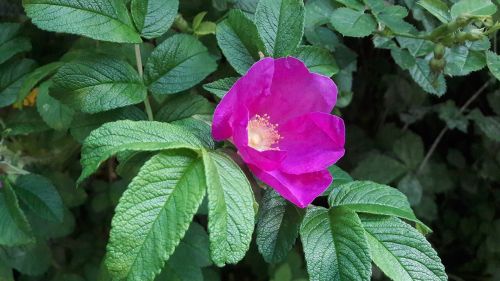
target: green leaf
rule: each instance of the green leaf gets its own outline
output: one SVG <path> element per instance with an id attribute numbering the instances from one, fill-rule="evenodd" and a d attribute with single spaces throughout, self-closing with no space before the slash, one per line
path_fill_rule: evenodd
<path id="1" fill-rule="evenodd" d="M 230 89 L 234 84 L 237 81 L 238 77 L 228 77 L 226 78 L 220 79 L 210 83 L 203 85 L 203 88 L 209 92 L 222 99 L 223 97 Z"/>
<path id="2" fill-rule="evenodd" d="M 121 108 L 104 112 L 93 114 L 77 113 L 73 119 L 70 130 L 71 135 L 79 142 L 82 143 L 87 136 L 93 131 L 105 123 L 121 120 L 132 120 L 134 121 L 147 120 L 147 116 L 143 111 L 138 108 L 134 106 L 129 106 L 127 107 Z"/>
<path id="3" fill-rule="evenodd" d="M 18 23 L 2 22 L 4 23 L 0 23 L 0 45 L 16 37 L 19 33 L 21 29 L 22 25 Z"/>
<path id="4" fill-rule="evenodd" d="M 399 33 L 406 33 L 416 28 L 402 19 L 408 15 L 408 11 L 404 7 L 397 5 L 391 5 L 390 6 L 386 6 L 383 10 L 376 14 L 377 19 L 394 32 Z"/>
<path id="5" fill-rule="evenodd" d="M 12 269 L 8 266 L 4 264 L 0 264 L 0 280 L 5 281 L 14 281 L 14 277 Z"/>
<path id="6" fill-rule="evenodd" d="M 397 187 L 400 191 L 406 195 L 411 206 L 416 206 L 421 202 L 423 194 L 423 188 L 420 182 L 417 177 L 413 173 L 409 173 L 399 181 Z"/>
<path id="7" fill-rule="evenodd" d="M 170 122 L 190 117 L 197 114 L 213 115 L 212 114 L 214 110 L 214 105 L 201 95 L 193 94 L 180 94 L 175 96 L 168 100 L 164 106 L 156 113 L 155 118 L 156 120 L 166 122 Z"/>
<path id="8" fill-rule="evenodd" d="M 30 42 L 28 38 L 22 37 L 17 37 L 5 42 L 0 44 L 0 64 L 5 62 L 17 54 L 24 52 L 30 51 L 32 47 Z"/>
<path id="9" fill-rule="evenodd" d="M 131 0 L 131 12 L 135 25 L 141 34 L 142 37 L 149 39 L 156 38 L 168 31 L 174 20 L 177 14 L 179 4 L 179 0 Z"/>
<path id="10" fill-rule="evenodd" d="M 29 94 L 31 90 L 35 88 L 38 83 L 47 77 L 52 75 L 65 63 L 61 62 L 53 62 L 37 68 L 30 73 L 29 73 L 19 89 L 17 98 L 17 102 L 22 102 Z"/>
<path id="11" fill-rule="evenodd" d="M 12 61 L 12 62 L 0 65 L 0 108 L 13 104 L 16 100 L 18 92 L 21 86 L 26 78 L 27 74 L 35 67 L 35 61 L 27 59 L 23 59 L 19 61 Z"/>
<path id="12" fill-rule="evenodd" d="M 445 2 L 441 0 L 420 0 L 417 4 L 426 10 L 434 16 L 443 23 L 447 23 L 451 20 L 451 16 L 449 12 L 449 8 L 446 2 Z"/>
<path id="13" fill-rule="evenodd" d="M 397 157 L 410 169 L 414 169 L 418 167 L 422 161 L 424 157 L 424 147 L 422 139 L 420 136 L 411 132 L 406 132 L 402 137 L 395 141 L 393 146 L 393 150 Z"/>
<path id="14" fill-rule="evenodd" d="M 453 76 L 463 76 L 479 70 L 486 66 L 486 60 L 484 52 L 471 50 L 465 46 L 459 46 L 450 48 L 445 57 L 446 63 L 445 70 L 445 74 Z"/>
<path id="15" fill-rule="evenodd" d="M 136 121 L 122 120 L 114 122 L 107 123 L 92 132 L 86 139 L 83 145 L 82 150 L 81 164 L 83 168 L 82 173 L 77 181 L 77 185 L 97 170 L 100 164 L 108 158 L 121 151 L 151 151 L 180 148 L 199 149 L 203 147 L 202 142 L 194 135 L 191 132 L 180 126 L 152 121 Z"/>
<path id="16" fill-rule="evenodd" d="M 12 246 L 25 244 L 33 242 L 33 237 L 31 227 L 24 213 L 21 209 L 16 195 L 7 179 L 2 182 L 4 186 L 0 190 L 0 230 L 0 245 Z"/>
<path id="17" fill-rule="evenodd" d="M 216 35 L 218 44 L 224 55 L 232 66 L 239 74 L 244 75 L 247 71 L 255 62 L 259 60 L 259 52 L 265 53 L 265 50 L 264 44 L 260 38 L 255 25 L 241 10 L 233 10 L 229 12 L 227 19 L 226 19 L 217 25 Z"/>
<path id="18" fill-rule="evenodd" d="M 408 50 L 404 49 L 396 48 L 392 48 L 391 51 L 391 55 L 394 60 L 403 70 L 407 70 L 411 68 L 416 65 L 416 60 L 414 56 L 412 56 Z"/>
<path id="19" fill-rule="evenodd" d="M 10 136 L 23 135 L 27 135 L 33 133 L 37 133 L 49 130 L 50 129 L 46 124 L 41 118 L 36 109 L 32 108 L 26 108 L 21 111 L 17 111 L 13 112 L 9 115 L 6 123 L 7 127 L 5 131 L 5 135 Z"/>
<path id="20" fill-rule="evenodd" d="M 289 252 L 294 245 L 297 237 L 300 225 L 304 215 L 304 211 L 289 203 L 270 187 L 266 192 L 262 200 L 262 205 L 259 212 L 258 221 L 256 229 L 256 241 L 259 251 L 262 255 L 265 261 L 269 263 L 280 263 L 286 258 Z"/>
<path id="21" fill-rule="evenodd" d="M 311 72 L 318 73 L 330 77 L 339 72 L 339 68 L 334 58 L 330 52 L 326 49 L 320 47 L 314 46 L 301 46 L 296 49 L 292 55 L 297 58 L 304 62 Z"/>
<path id="22" fill-rule="evenodd" d="M 369 280 L 371 273 L 371 264 L 369 251 L 363 228 L 360 220 L 356 213 L 346 208 L 336 208 L 328 210 L 320 207 L 313 207 L 308 210 L 300 228 L 300 235 L 304 250 L 308 273 L 311 281 L 322 280 Z"/>
<path id="23" fill-rule="evenodd" d="M 22 2 L 27 16 L 31 18 L 33 23 L 41 29 L 56 32 L 62 32 L 86 36 L 98 40 L 125 43 L 140 43 L 141 39 L 134 27 L 129 15 L 124 1 L 118 0 L 79 1 L 77 0 L 23 0 Z"/>
<path id="24" fill-rule="evenodd" d="M 24 246 L 14 247 L 0 247 L 0 261 L 6 264 L 20 272 L 26 275 L 32 275 L 39 276 L 46 272 L 50 267 L 52 259 L 50 249 L 45 242 L 38 241 L 37 243 Z"/>
<path id="25" fill-rule="evenodd" d="M 53 185 L 49 180 L 42 176 L 34 174 L 29 174 L 27 175 L 22 175 L 18 177 L 15 183 L 15 190 L 21 202 L 30 210 L 35 214 L 40 217 L 50 221 L 63 222 L 64 212 L 64 206 L 61 198 L 55 187 Z"/>
<path id="26" fill-rule="evenodd" d="M 39 86 L 36 104 L 38 112 L 47 125 L 52 128 L 56 130 L 63 130 L 68 129 L 73 119 L 74 111 L 70 108 L 60 102 L 49 95 L 49 88 L 52 84 L 51 80 L 43 83 Z"/>
<path id="27" fill-rule="evenodd" d="M 138 103 L 143 101 L 147 93 L 146 87 L 142 82 L 138 74 L 130 65 L 125 62 L 115 58 L 98 56 L 96 57 L 87 57 L 84 59 L 66 64 L 61 67 L 53 79 L 54 85 L 51 95 L 76 110 L 88 113 L 95 113 Z"/>
<path id="28" fill-rule="evenodd" d="M 494 75 L 494 77 L 500 80 L 500 56 L 495 53 L 490 51 L 487 51 L 485 52 L 486 56 L 486 60 L 489 71 Z"/>
<path id="29" fill-rule="evenodd" d="M 362 11 L 358 11 L 348 8 L 338 8 L 331 14 L 330 22 L 335 29 L 339 32 L 345 36 L 358 37 L 364 37 L 369 35 L 376 30 L 376 23 L 374 19 L 370 14 L 366 14 Z"/>
<path id="30" fill-rule="evenodd" d="M 389 186 L 379 184 L 367 181 L 355 181 L 340 186 L 333 190 L 328 199 L 330 206 L 335 207 L 346 207 L 353 211 L 367 213 L 385 215 L 397 216 L 417 223 L 423 227 L 427 232 L 431 232 L 431 230 L 416 218 L 405 195 L 396 189 Z"/>
<path id="31" fill-rule="evenodd" d="M 417 59 L 415 65 L 409 70 L 411 75 L 413 79 L 423 90 L 427 92 L 438 96 L 442 96 L 446 91 L 446 83 L 443 75 L 441 74 L 437 75 L 431 72 L 431 70 L 427 61 L 423 59 Z"/>
<path id="32" fill-rule="evenodd" d="M 470 118 L 475 121 L 475 122 L 479 128 L 486 136 L 495 141 L 500 142 L 500 117 L 489 117 L 483 115 L 482 112 L 477 109 L 475 109 L 469 114 L 469 118 Z"/>
<path id="33" fill-rule="evenodd" d="M 387 276 L 393 280 L 411 281 L 416 280 L 448 280 L 445 270 L 437 254 L 426 239 L 415 229 L 397 218 L 392 217 L 370 216 L 361 216 L 372 258 L 375 263 Z"/>
<path id="34" fill-rule="evenodd" d="M 456 18 L 461 15 L 465 14 L 475 16 L 487 16 L 492 15 L 496 12 L 497 8 L 495 4 L 494 4 L 489 0 L 461 0 L 453 5 L 450 10 L 452 18 Z"/>
<path id="35" fill-rule="evenodd" d="M 353 178 L 346 172 L 337 166 L 333 165 L 328 168 L 328 169 L 333 179 L 332 183 L 330 185 L 327 190 L 323 192 L 322 196 L 328 196 L 332 191 L 335 188 L 346 183 L 354 181 L 353 180 Z"/>
<path id="36" fill-rule="evenodd" d="M 489 93 L 487 97 L 488 103 L 490 107 L 495 113 L 495 114 L 500 115 L 500 91 L 497 91 Z"/>
<path id="37" fill-rule="evenodd" d="M 211 120 L 211 116 L 205 115 L 208 119 L 204 119 L 199 115 L 174 121 L 172 124 L 180 126 L 185 128 L 189 130 L 193 134 L 198 137 L 198 139 L 202 142 L 205 147 L 213 149 L 215 145 L 214 141 L 211 135 Z"/>
<path id="38" fill-rule="evenodd" d="M 357 10 L 365 10 L 365 5 L 356 0 L 337 0 L 335 1 L 341 3 L 344 5 L 349 8 L 351 8 Z"/>
<path id="39" fill-rule="evenodd" d="M 158 46 L 152 53 L 145 67 L 145 78 L 151 91 L 156 94 L 173 94 L 190 88 L 194 86 L 215 70 L 217 66 L 214 59 L 209 53 L 205 46 L 193 36 L 182 34 L 178 34 L 170 37 Z"/>
<path id="40" fill-rule="evenodd" d="M 457 129 L 465 133 L 467 132 L 468 120 L 460 111 L 453 100 L 447 100 L 445 103 L 438 107 L 439 117 L 441 120 L 445 121 L 448 128 L 451 129 Z"/>
<path id="41" fill-rule="evenodd" d="M 431 42 L 427 40 L 411 38 L 404 37 L 400 37 L 396 36 L 397 41 L 401 47 L 401 48 L 408 49 L 408 50 L 412 56 L 417 57 L 425 56 L 431 52 L 432 52 L 434 48 L 434 44 Z"/>
<path id="42" fill-rule="evenodd" d="M 268 54 L 274 57 L 284 57 L 290 55 L 299 44 L 302 38 L 304 30 L 304 5 L 302 0 L 260 0 L 255 15 L 255 20 L 258 32 L 263 40 Z"/>
<path id="43" fill-rule="evenodd" d="M 142 168 L 123 195 L 116 209 L 112 224 L 110 239 L 107 250 L 106 266 L 115 280 L 131 280 L 145 281 L 152 280 L 161 270 L 165 262 L 174 251 L 187 230 L 205 194 L 206 187 L 202 161 L 194 155 L 175 152 L 163 152 L 151 158 Z"/>
<path id="44" fill-rule="evenodd" d="M 364 158 L 352 172 L 352 176 L 357 179 L 370 180 L 384 184 L 388 184 L 404 174 L 406 171 L 406 167 L 400 162 L 392 158 L 382 154 L 377 153 L 373 153 Z"/>
<path id="45" fill-rule="evenodd" d="M 253 193 L 249 182 L 245 175 L 237 165 L 227 156 L 220 153 L 203 151 L 203 160 L 205 168 L 205 173 L 208 190 L 208 226 L 210 241 L 210 251 L 212 260 L 216 265 L 221 266 L 228 263 L 236 263 L 242 259 L 249 248 L 254 227 L 254 220 L 255 214 Z"/>

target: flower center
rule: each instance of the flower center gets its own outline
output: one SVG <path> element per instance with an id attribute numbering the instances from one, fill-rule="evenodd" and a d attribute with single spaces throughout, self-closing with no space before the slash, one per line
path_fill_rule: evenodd
<path id="1" fill-rule="evenodd" d="M 277 144 L 281 138 L 280 134 L 279 134 L 277 129 L 278 125 L 270 123 L 270 118 L 267 114 L 261 115 L 263 116 L 257 114 L 252 118 L 250 120 L 247 127 L 248 133 L 248 145 L 253 148 L 259 151 L 272 150 L 279 150 L 279 147 L 272 147 Z"/>

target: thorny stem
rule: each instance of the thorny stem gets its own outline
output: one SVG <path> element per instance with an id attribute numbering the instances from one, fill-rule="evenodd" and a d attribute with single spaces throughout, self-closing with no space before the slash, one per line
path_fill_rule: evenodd
<path id="1" fill-rule="evenodd" d="M 135 44 L 135 55 L 138 73 L 142 80 L 143 77 L 143 67 L 141 53 L 139 44 Z M 144 102 L 145 107 L 149 122 L 154 120 L 152 111 L 148 95 L 146 95 Z"/>
<path id="2" fill-rule="evenodd" d="M 429 150 L 425 156 L 418 169 L 417 174 L 421 173 L 425 167 L 427 163 L 437 147 L 437 146 L 448 130 L 448 128 L 445 124 L 445 126 L 441 131 L 432 144 Z M 459 113 L 463 113 L 474 100 L 495 80 L 491 79 L 490 79 L 477 90 L 464 104 L 461 108 L 460 107 Z"/>

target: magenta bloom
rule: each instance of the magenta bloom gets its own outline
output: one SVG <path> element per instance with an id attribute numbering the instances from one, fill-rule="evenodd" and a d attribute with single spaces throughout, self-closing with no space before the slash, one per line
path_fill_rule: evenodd
<path id="1" fill-rule="evenodd" d="M 257 178 L 269 185 L 285 198 L 301 208 L 306 207 L 330 185 L 332 178 L 327 168 L 339 160 L 344 154 L 345 132 L 343 120 L 330 114 L 336 102 L 337 88 L 333 81 L 327 77 L 309 72 L 304 63 L 292 57 L 278 59 L 268 58 L 263 59 L 254 64 L 245 75 L 238 80 L 224 97 L 215 110 L 212 131 L 213 137 L 217 140 L 231 139 L 242 158 Z"/>

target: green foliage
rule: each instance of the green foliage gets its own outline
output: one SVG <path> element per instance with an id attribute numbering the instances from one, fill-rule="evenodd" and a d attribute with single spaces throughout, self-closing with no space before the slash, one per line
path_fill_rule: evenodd
<path id="1" fill-rule="evenodd" d="M 0 23 L 0 65 L 6 61 L 17 54 L 28 51 L 30 51 L 32 47 L 30 41 L 25 37 L 17 36 L 21 28 L 21 24 L 11 23 Z"/>
<path id="2" fill-rule="evenodd" d="M 141 34 L 142 37 L 149 39 L 158 37 L 167 32 L 174 20 L 177 12 L 179 3 L 178 0 L 149 0 L 145 1 L 139 0 L 133 0 L 131 3 L 131 14 L 136 27 Z"/>
<path id="3" fill-rule="evenodd" d="M 13 104 L 17 98 L 17 94 L 21 87 L 27 75 L 35 66 L 35 62 L 31 60 L 27 59 L 22 59 L 22 60 L 0 65 L 0 108 Z"/>
<path id="4" fill-rule="evenodd" d="M 376 23 L 372 16 L 361 11 L 357 11 L 349 8 L 339 8 L 334 11 L 331 16 L 330 22 L 335 29 L 339 32 L 345 36 L 360 37 L 364 37 L 370 35 L 374 31 L 376 27 Z"/>

